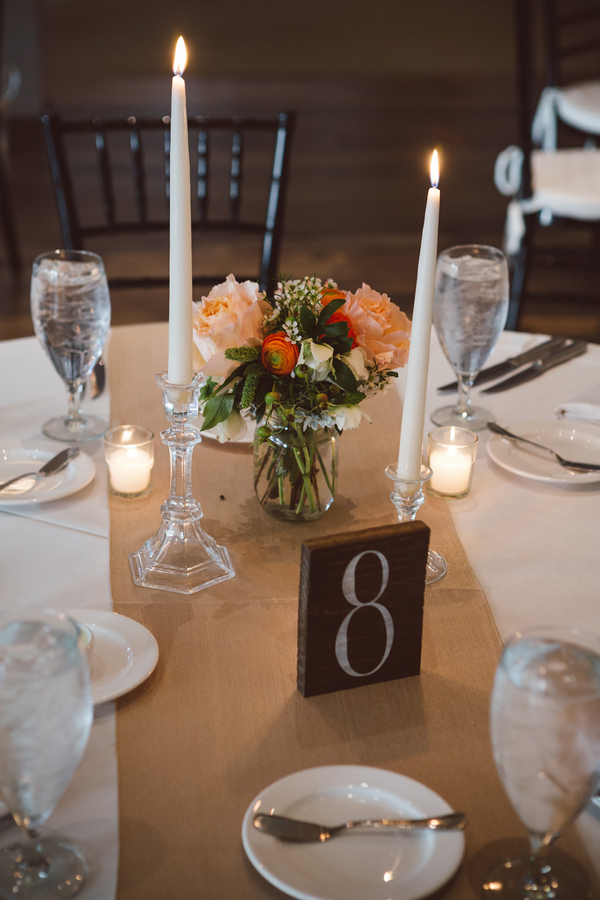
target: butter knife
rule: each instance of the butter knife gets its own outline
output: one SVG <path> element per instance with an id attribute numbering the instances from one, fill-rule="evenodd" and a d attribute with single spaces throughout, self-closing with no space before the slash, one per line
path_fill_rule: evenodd
<path id="1" fill-rule="evenodd" d="M 573 341 L 572 343 L 546 358 L 538 361 L 526 369 L 482 391 L 483 394 L 502 392 L 528 382 L 540 376 L 550 369 L 562 364 L 581 355 L 586 352 L 587 346 L 586 341 Z"/>
<path id="2" fill-rule="evenodd" d="M 468 823 L 465 813 L 451 813 L 435 817 L 419 819 L 369 819 L 358 821 L 349 821 L 336 826 L 326 826 L 298 820 L 283 816 L 262 814 L 255 815 L 253 821 L 254 827 L 283 841 L 296 842 L 324 842 L 330 839 L 351 831 L 361 830 L 382 831 L 399 830 L 408 831 L 419 830 L 448 831 L 463 830 Z"/>
<path id="3" fill-rule="evenodd" d="M 482 370 L 473 381 L 473 385 L 476 386 L 509 374 L 524 365 L 541 359 L 561 348 L 568 342 L 566 337 L 555 337 L 537 345 L 533 348 L 503 362 Z M 457 380 L 437 388 L 438 392 L 451 392 L 457 389 Z"/>

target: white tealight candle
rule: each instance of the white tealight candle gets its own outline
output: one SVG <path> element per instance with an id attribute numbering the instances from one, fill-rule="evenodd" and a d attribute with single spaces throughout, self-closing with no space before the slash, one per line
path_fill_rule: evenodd
<path id="1" fill-rule="evenodd" d="M 409 482 L 420 478 L 425 412 L 425 408 L 436 267 L 440 193 L 437 187 L 439 176 L 437 151 L 433 151 L 430 173 L 432 187 L 428 193 L 418 267 L 413 314 L 409 356 L 408 361 L 397 470 L 398 477 Z"/>
<path id="2" fill-rule="evenodd" d="M 134 447 L 115 449 L 108 462 L 110 482 L 113 489 L 121 494 L 138 494 L 144 492 L 149 485 L 153 464 L 152 460 L 147 452 Z"/>
<path id="3" fill-rule="evenodd" d="M 431 451 L 429 464 L 433 472 L 430 482 L 431 489 L 439 493 L 456 495 L 461 494 L 468 490 L 470 482 L 472 464 L 470 454 L 467 450 L 453 446 L 436 448 Z"/>
<path id="4" fill-rule="evenodd" d="M 427 488 L 435 494 L 455 498 L 465 496 L 470 490 L 478 440 L 477 436 L 469 430 L 453 426 L 445 426 L 433 430 L 429 435 L 428 444 L 429 448 L 428 463 L 433 472 Z"/>
<path id="5" fill-rule="evenodd" d="M 133 497 L 150 493 L 154 457 L 153 432 L 139 426 L 126 425 L 114 427 L 105 434 L 105 456 L 108 468 L 109 492 L 122 496 Z"/>

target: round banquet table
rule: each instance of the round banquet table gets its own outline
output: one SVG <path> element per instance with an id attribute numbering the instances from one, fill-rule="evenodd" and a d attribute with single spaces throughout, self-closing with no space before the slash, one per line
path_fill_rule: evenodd
<path id="1" fill-rule="evenodd" d="M 501 637 L 505 638 L 516 629 L 541 624 L 569 624 L 600 634 L 597 563 L 600 558 L 600 483 L 569 487 L 544 484 L 511 474 L 493 463 L 486 450 L 487 433 L 481 433 L 472 491 L 466 499 L 449 501 L 454 524 L 470 563 L 486 595 Z M 96 480 L 77 494 L 36 507 L 0 505 L 0 601 L 5 608 L 34 607 L 112 609 L 109 580 L 109 520 L 102 441 L 94 441 L 82 447 L 96 462 Z M 81 897 L 109 900 L 115 896 L 118 858 L 118 807 L 114 704 L 98 706 L 86 755 L 46 828 L 73 838 L 93 861 L 91 875 Z M 0 343 L 0 404 L 3 447 L 12 444 L 55 450 L 56 446 L 41 435 L 40 425 L 45 419 L 66 407 L 66 395 L 62 385 L 34 337 Z M 586 354 L 521 387 L 481 399 L 502 424 L 553 418 L 555 407 L 597 386 L 600 401 L 600 346 L 590 345 Z M 434 389 L 453 377 L 435 336 L 432 337 L 426 428 L 430 430 L 429 411 L 448 401 Z M 578 826 L 600 874 L 600 816 L 592 807 L 581 816 Z M 505 332 L 487 365 L 513 355 L 541 340 L 539 336 Z M 109 392 L 86 405 L 98 415 L 110 416 Z M 134 346 L 143 347 L 143 329 L 167 326 L 130 326 Z M 402 393 L 405 380 L 401 371 L 396 387 Z M 1 836 L 8 841 L 11 831 L 5 829 Z"/>

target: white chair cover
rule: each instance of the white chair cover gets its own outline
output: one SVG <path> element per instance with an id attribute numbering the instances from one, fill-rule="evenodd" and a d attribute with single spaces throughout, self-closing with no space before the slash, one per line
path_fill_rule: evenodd
<path id="1" fill-rule="evenodd" d="M 600 221 L 600 149 L 566 149 L 553 151 L 535 150 L 531 156 L 532 178 L 532 197 L 523 200 L 513 199 L 508 206 L 505 230 L 505 251 L 510 255 L 517 253 L 525 232 L 524 214 L 545 211 L 547 216 L 542 216 L 542 224 L 549 224 L 553 215 L 587 221 Z M 509 146 L 496 159 L 494 178 L 496 186 L 501 193 L 508 196 L 516 194 L 521 186 L 523 151 L 515 146 Z"/>
<path id="2" fill-rule="evenodd" d="M 544 88 L 532 123 L 532 139 L 545 150 L 555 150 L 557 145 L 557 118 L 576 128 L 588 133 L 600 135 L 600 81 L 590 81 L 563 88 Z"/>

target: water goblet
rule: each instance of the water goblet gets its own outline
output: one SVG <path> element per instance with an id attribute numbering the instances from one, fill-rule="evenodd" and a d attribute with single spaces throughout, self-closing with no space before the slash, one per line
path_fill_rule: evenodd
<path id="1" fill-rule="evenodd" d="M 507 260 L 501 250 L 483 245 L 465 245 L 449 248 L 438 257 L 433 312 L 434 325 L 442 348 L 457 377 L 458 387 L 458 401 L 456 406 L 446 406 L 436 410 L 431 416 L 432 421 L 439 426 L 456 425 L 474 431 L 484 429 L 488 421 L 496 421 L 493 414 L 472 404 L 469 393 L 474 380 L 494 348 L 505 325 L 508 311 L 509 288 Z"/>
<path id="2" fill-rule="evenodd" d="M 74 623 L 62 614 L 44 610 L 14 614 L 4 613 L 0 618 L 0 793 L 21 831 L 23 840 L 0 849 L 0 897 L 17 896 L 23 900 L 74 896 L 84 885 L 88 865 L 77 849 L 58 839 L 41 837 L 38 830 L 53 810 L 69 782 L 86 746 L 93 716 L 93 708 L 88 665 L 78 645 L 78 636 Z"/>
<path id="3" fill-rule="evenodd" d="M 593 893 L 581 870 L 553 858 L 549 848 L 586 806 L 597 784 L 600 773 L 600 638 L 575 629 L 547 627 L 517 633 L 507 644 L 497 669 L 491 703 L 491 735 L 495 762 L 511 803 L 527 828 L 530 842 L 530 856 L 506 860 L 491 871 L 484 886 L 484 896 L 513 900 L 583 900 Z"/>
<path id="4" fill-rule="evenodd" d="M 42 427 L 43 434 L 52 439 L 69 442 L 81 442 L 99 437 L 106 431 L 107 422 L 100 418 L 81 413 L 81 400 L 85 382 L 100 357 L 110 324 L 110 297 L 103 261 L 95 254 L 83 251 L 57 250 L 37 257 L 33 264 L 31 287 L 31 310 L 35 331 L 54 367 L 66 384 L 69 394 L 69 407 L 67 416 L 50 419 Z"/>

